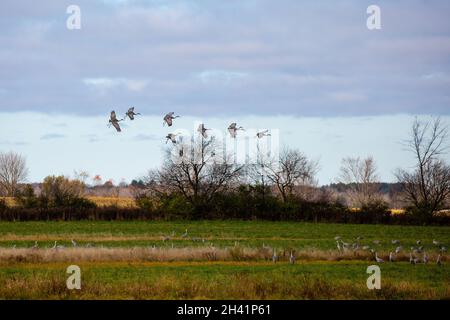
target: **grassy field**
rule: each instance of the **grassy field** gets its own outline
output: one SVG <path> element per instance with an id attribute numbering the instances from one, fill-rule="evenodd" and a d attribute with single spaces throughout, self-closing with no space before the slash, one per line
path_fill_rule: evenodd
<path id="1" fill-rule="evenodd" d="M 217 247 L 234 246 L 237 241 L 240 246 L 257 247 L 264 245 L 280 248 L 311 249 L 331 250 L 336 248 L 335 236 L 340 235 L 344 241 L 351 243 L 359 236 L 364 238 L 360 241 L 360 246 L 369 245 L 380 251 L 390 251 L 397 246 L 391 244 L 391 240 L 400 240 L 405 249 L 416 245 L 416 240 L 421 240 L 424 246 L 432 251 L 437 248 L 430 243 L 435 239 L 445 244 L 450 243 L 450 227 L 393 226 L 375 225 L 324 224 L 289 222 L 241 221 L 184 221 L 166 222 L 144 221 L 115 222 L 99 221 L 78 221 L 76 222 L 0 222 L 0 247 L 6 247 L 15 245 L 19 247 L 30 247 L 36 239 L 43 247 L 52 245 L 56 239 L 59 244 L 70 245 L 70 240 L 75 239 L 80 245 L 91 244 L 109 247 L 160 246 L 171 246 L 180 247 L 213 245 Z M 181 237 L 187 228 L 189 236 Z M 380 245 L 373 245 L 374 240 L 381 241 Z M 162 241 L 166 237 L 171 239 L 167 241 Z"/>
<path id="2" fill-rule="evenodd" d="M 450 299 L 450 268 L 444 256 L 442 267 L 435 264 L 439 248 L 431 243 L 434 239 L 446 246 L 450 241 L 450 227 L 359 225 L 240 221 L 110 222 L 81 221 L 77 222 L 0 222 L 0 299 L 86 299 L 90 298 L 123 299 L 372 299 Z M 396 246 L 390 241 L 399 240 L 404 249 L 397 257 L 397 262 L 380 264 L 382 275 L 382 289 L 373 291 L 366 289 L 367 266 L 374 264 L 373 254 L 366 250 L 349 250 L 338 252 L 334 238 L 338 235 L 346 242 L 353 243 L 361 236 L 360 246 L 368 245 L 385 259 Z M 71 264 L 80 265 L 82 272 L 82 290 L 72 292 L 66 288 L 66 267 Z M 409 264 L 409 251 L 419 239 L 430 258 L 430 264 Z M 292 249 L 298 259 L 294 265 L 288 264 L 288 256 Z M 274 264 L 271 259 L 274 248 L 281 260 Z M 66 248 L 51 249 L 55 241 Z M 77 241 L 77 248 L 72 248 L 71 239 Z M 37 240 L 39 249 L 31 249 Z M 380 244 L 373 244 L 376 239 Z"/>

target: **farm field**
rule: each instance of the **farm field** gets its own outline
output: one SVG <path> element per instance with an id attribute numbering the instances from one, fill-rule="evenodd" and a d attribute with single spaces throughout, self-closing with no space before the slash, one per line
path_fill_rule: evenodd
<path id="1" fill-rule="evenodd" d="M 433 239 L 445 245 L 450 242 L 450 227 L 440 227 L 325 224 L 281 222 L 233 221 L 116 222 L 96 221 L 79 221 L 75 222 L 0 222 L 0 299 L 408 299 L 450 299 L 450 268 L 446 260 L 440 267 L 434 263 L 439 249 L 432 243 Z M 366 250 L 347 250 L 338 252 L 334 238 L 338 235 L 346 242 L 353 243 L 361 236 L 360 246 L 368 245 L 385 260 L 396 246 L 390 242 L 398 239 L 405 250 L 396 256 L 397 262 L 380 264 L 382 273 L 382 289 L 373 291 L 366 289 L 366 267 L 375 263 L 373 254 Z M 69 291 L 66 287 L 66 267 L 72 264 L 80 266 L 82 273 L 82 290 Z M 409 249 L 419 238 L 430 258 L 430 264 L 409 264 Z M 297 262 L 293 265 L 288 263 L 290 250 L 296 253 Z M 276 264 L 271 261 L 274 248 L 280 258 Z M 61 248 L 53 249 L 55 241 Z M 36 240 L 39 248 L 33 249 Z M 72 243 L 72 238 L 77 243 L 75 248 Z M 374 244 L 377 239 L 381 244 Z"/>

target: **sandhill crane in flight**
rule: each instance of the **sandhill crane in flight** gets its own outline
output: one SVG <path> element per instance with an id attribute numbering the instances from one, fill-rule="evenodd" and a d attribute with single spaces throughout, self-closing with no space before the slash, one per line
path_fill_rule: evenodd
<path id="1" fill-rule="evenodd" d="M 167 124 L 169 127 L 172 126 L 173 122 L 174 119 L 179 117 L 181 116 L 174 116 L 174 112 L 170 112 L 164 116 L 163 121 L 164 119 L 163 126 L 165 126 Z"/>
<path id="2" fill-rule="evenodd" d="M 243 130 L 244 132 L 244 128 L 241 126 L 239 127 L 238 128 L 236 123 L 231 123 L 229 127 L 228 126 L 228 130 L 232 138 L 236 138 L 237 132 L 239 130 Z"/>
<path id="3" fill-rule="evenodd" d="M 391 243 L 395 245 L 399 244 L 401 242 L 398 240 L 392 240 Z"/>
<path id="4" fill-rule="evenodd" d="M 130 107 L 126 113 L 125 116 L 125 120 L 127 116 L 130 120 L 134 120 L 134 116 L 139 115 L 141 114 L 139 113 L 135 113 L 134 111 L 134 107 Z"/>
<path id="5" fill-rule="evenodd" d="M 206 139 L 208 136 L 206 131 L 212 129 L 209 129 L 205 128 L 205 127 L 203 123 L 201 123 L 198 128 L 197 130 L 202 136 L 202 137 Z"/>
<path id="6" fill-rule="evenodd" d="M 260 132 L 258 132 L 256 136 L 258 137 L 256 138 L 260 138 L 259 139 L 264 137 L 265 136 L 271 136 L 271 134 L 270 134 L 268 129 L 265 130 Z"/>
<path id="7" fill-rule="evenodd" d="M 107 126 L 114 126 L 114 128 L 118 131 L 116 132 L 121 132 L 121 129 L 119 123 L 121 121 L 123 121 L 123 119 L 118 120 L 115 111 L 113 110 L 110 115 L 109 125 Z"/>
<path id="8" fill-rule="evenodd" d="M 169 140 L 174 144 L 176 144 L 177 143 L 176 138 L 177 134 L 169 133 L 166 137 L 166 145 Z"/>

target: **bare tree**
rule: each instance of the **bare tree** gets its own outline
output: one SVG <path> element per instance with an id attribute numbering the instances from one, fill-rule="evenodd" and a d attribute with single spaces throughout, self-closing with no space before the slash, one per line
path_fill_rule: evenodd
<path id="1" fill-rule="evenodd" d="M 87 181 L 90 176 L 90 174 L 86 171 L 83 170 L 79 171 L 74 171 L 74 179 L 83 182 L 86 186 L 87 182 Z"/>
<path id="2" fill-rule="evenodd" d="M 28 170 L 26 164 L 26 159 L 22 155 L 12 152 L 6 153 L 0 153 L 0 192 L 4 192 L 8 196 L 14 196 L 18 193 L 19 184 L 25 182 L 28 175 Z"/>
<path id="3" fill-rule="evenodd" d="M 238 166 L 224 158 L 219 162 L 215 155 L 220 154 L 219 147 L 214 138 L 208 139 L 199 139 L 193 142 L 192 147 L 188 144 L 180 144 L 174 149 L 167 149 L 163 165 L 160 169 L 150 171 L 145 180 L 149 192 L 155 195 L 160 195 L 175 192 L 181 195 L 199 212 L 205 205 L 209 204 L 216 194 L 223 192 L 234 185 L 237 181 L 241 174 L 242 166 Z"/>
<path id="4" fill-rule="evenodd" d="M 299 188 L 306 186 L 309 186 L 315 183 L 315 176 L 318 170 L 318 163 L 307 158 L 308 157 L 298 150 L 292 149 L 285 147 L 281 152 L 278 159 L 258 155 L 258 160 L 256 164 L 252 166 L 252 175 L 255 181 L 258 179 L 263 187 L 269 184 L 274 185 L 285 203 L 290 197 L 299 192 Z"/>
<path id="5" fill-rule="evenodd" d="M 440 118 L 438 118 L 425 122 L 416 119 L 413 124 L 411 132 L 411 139 L 406 142 L 406 147 L 415 155 L 416 164 L 413 171 L 408 171 L 403 169 L 399 169 L 396 174 L 398 181 L 402 184 L 404 191 L 404 197 L 407 203 L 412 206 L 421 214 L 428 217 L 432 216 L 436 212 L 444 207 L 450 196 L 450 166 L 441 158 L 448 152 L 448 127 L 443 124 Z"/>
<path id="6" fill-rule="evenodd" d="M 366 159 L 348 157 L 343 159 L 340 170 L 340 175 L 338 179 L 340 183 L 346 184 L 348 190 L 347 194 L 350 199 L 352 206 L 361 207 L 368 205 L 382 198 L 378 191 L 379 187 L 378 185 L 379 181 L 376 164 L 374 159 L 371 155 L 365 158 Z"/>

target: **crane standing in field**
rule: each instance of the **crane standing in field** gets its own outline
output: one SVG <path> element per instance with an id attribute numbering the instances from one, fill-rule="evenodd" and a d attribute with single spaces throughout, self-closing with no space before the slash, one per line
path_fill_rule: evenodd
<path id="1" fill-rule="evenodd" d="M 275 263 L 278 261 L 278 257 L 277 253 L 275 249 L 273 249 L 272 262 Z"/>
<path id="2" fill-rule="evenodd" d="M 295 255 L 294 256 L 292 249 L 290 252 L 289 263 L 291 264 L 295 264 L 296 260 Z"/>
<path id="3" fill-rule="evenodd" d="M 379 258 L 377 252 L 375 252 L 375 259 L 377 263 L 382 263 L 385 261 L 381 258 Z"/>

